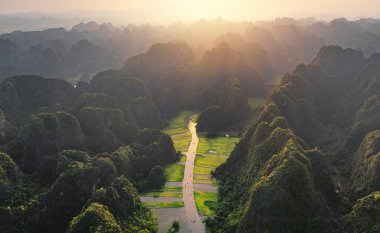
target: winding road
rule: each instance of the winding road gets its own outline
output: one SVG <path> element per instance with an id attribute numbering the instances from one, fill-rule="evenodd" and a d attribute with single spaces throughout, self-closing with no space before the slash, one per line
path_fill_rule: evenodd
<path id="1" fill-rule="evenodd" d="M 205 233 L 205 227 L 202 222 L 196 207 L 194 195 L 194 186 L 193 182 L 194 174 L 194 165 L 199 139 L 197 135 L 196 128 L 196 123 L 190 120 L 188 124 L 188 128 L 192 134 L 192 138 L 187 154 L 186 158 L 184 175 L 183 184 L 183 198 L 185 210 L 189 224 L 190 228 L 190 232 L 195 233 Z"/>

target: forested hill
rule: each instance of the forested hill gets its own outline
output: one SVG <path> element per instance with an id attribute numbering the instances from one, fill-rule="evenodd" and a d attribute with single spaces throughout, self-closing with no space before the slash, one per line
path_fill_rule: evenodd
<path id="1" fill-rule="evenodd" d="M 234 49 L 226 42 L 222 42 L 215 47 L 207 51 L 199 62 L 196 59 L 193 51 L 188 44 L 180 43 L 162 43 L 153 45 L 147 52 L 128 59 L 120 72 L 132 76 L 141 77 L 147 84 L 164 116 L 173 116 L 180 109 L 192 109 L 201 111 L 198 130 L 213 133 L 234 127 L 241 129 L 250 114 L 250 108 L 248 104 L 247 97 L 265 96 L 264 84 L 265 80 L 256 69 L 251 66 L 248 58 L 242 53 Z"/>
<path id="2" fill-rule="evenodd" d="M 206 51 L 222 42 L 227 42 L 235 50 L 244 55 L 247 59 L 246 63 L 253 67 L 265 80 L 272 80 L 294 68 L 298 63 L 309 63 L 322 46 L 331 44 L 360 50 L 368 57 L 374 52 L 380 52 L 380 39 L 379 20 L 373 19 L 363 19 L 352 22 L 342 18 L 326 22 L 309 19 L 276 18 L 276 20 L 263 22 L 230 22 L 219 19 L 210 21 L 202 20 L 191 23 L 178 23 L 166 26 L 138 25 L 132 25 L 117 27 L 109 23 L 99 24 L 95 22 L 80 23 L 70 29 L 45 27 L 48 29 L 37 31 L 22 31 L 18 30 L 0 35 L 0 80 L 13 75 L 30 74 L 65 79 L 74 82 L 80 79 L 87 82 L 95 73 L 108 69 L 116 69 L 122 66 L 126 59 L 137 55 L 147 50 L 154 44 L 160 43 L 179 42 L 187 43 L 193 50 L 195 57 L 200 60 Z M 12 18 L 5 20 L 0 16 L 0 22 L 5 25 L 12 22 Z M 25 28 L 32 20 L 22 24 L 19 28 Z M 54 23 L 54 20 L 46 24 Z"/>
<path id="3" fill-rule="evenodd" d="M 75 87 L 64 80 L 25 75 L 6 78 L 0 85 L 0 195 L 0 232 L 84 232 L 96 228 L 104 232 L 155 232 L 157 228 L 156 220 L 151 211 L 143 207 L 136 192 L 154 188 L 160 188 L 165 182 L 163 167 L 178 160 L 180 154 L 175 150 L 171 138 L 160 130 L 164 128 L 167 120 L 185 109 L 198 110 L 203 111 L 218 103 L 220 109 L 227 114 L 230 125 L 242 123 L 249 117 L 250 111 L 246 96 L 256 96 L 261 94 L 263 89 L 262 80 L 258 72 L 225 43 L 206 54 L 201 63 L 197 62 L 191 48 L 183 43 L 154 44 L 146 53 L 130 58 L 122 69 L 104 71 L 96 74 L 90 82 L 79 81 Z M 229 67 L 225 76 L 218 76 L 224 67 Z M 219 63 L 217 56 L 227 57 Z M 237 56 L 228 57 L 229 53 Z M 202 101 L 207 94 L 207 101 Z M 240 116 L 241 110 L 246 111 Z"/>
<path id="4" fill-rule="evenodd" d="M 379 154 L 380 126 L 380 54 L 374 54 L 366 60 L 360 51 L 333 46 L 322 48 L 311 64 L 298 66 L 293 72 L 285 75 L 279 86 L 275 88 L 268 98 L 259 118 L 250 128 L 236 147 L 227 162 L 218 168 L 215 174 L 220 182 L 220 207 L 214 220 L 207 222 L 215 232 L 369 232 L 380 232 L 380 158 Z"/>
<path id="5" fill-rule="evenodd" d="M 6 79 L 0 85 L 0 139 L 1 145 L 0 162 L 0 232 L 88 232 L 92 229 L 98 229 L 102 232 L 155 232 L 157 228 L 156 218 L 151 211 L 142 206 L 136 191 L 161 186 L 165 179 L 161 166 L 177 161 L 178 157 L 170 137 L 157 129 L 163 126 L 163 119 L 147 88 L 142 80 L 110 71 L 98 74 L 90 83 L 79 83 L 75 88 L 64 80 L 48 79 L 36 76 L 18 76 Z"/>

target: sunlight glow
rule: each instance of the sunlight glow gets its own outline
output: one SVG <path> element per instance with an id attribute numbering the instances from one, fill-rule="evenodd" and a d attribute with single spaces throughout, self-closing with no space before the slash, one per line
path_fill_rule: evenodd
<path id="1" fill-rule="evenodd" d="M 368 0 L 357 1 L 337 0 L 321 0 L 317 1 L 305 0 L 200 0 L 111 0 L 107 1 L 101 0 L 40 0 L 36 1 L 28 0 L 0 0 L 0 13 L 13 13 L 21 11 L 28 12 L 34 11 L 45 12 L 84 11 L 102 12 L 105 17 L 123 17 L 129 20 L 132 18 L 136 21 L 143 21 L 153 23 L 158 23 L 178 21 L 192 21 L 200 19 L 214 19 L 220 17 L 224 19 L 233 21 L 271 19 L 278 17 L 291 17 L 300 18 L 305 17 L 330 18 L 343 16 L 348 18 L 362 17 L 375 17 L 379 15 L 380 11 L 380 1 Z M 356 9 L 361 9 L 360 13 Z"/>

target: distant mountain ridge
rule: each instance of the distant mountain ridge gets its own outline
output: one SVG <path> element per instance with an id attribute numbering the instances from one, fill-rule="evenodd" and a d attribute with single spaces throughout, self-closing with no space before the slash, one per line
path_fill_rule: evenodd
<path id="1" fill-rule="evenodd" d="M 248 64 L 255 68 L 266 79 L 276 80 L 278 76 L 290 71 L 299 63 L 309 63 L 322 46 L 335 45 L 361 50 L 367 58 L 374 52 L 380 52 L 380 24 L 378 20 L 363 19 L 356 21 L 349 21 L 345 19 L 336 19 L 329 22 L 321 22 L 314 20 L 296 20 L 289 18 L 282 18 L 267 22 L 233 23 L 219 19 L 214 21 L 205 20 L 187 24 L 175 24 L 167 26 L 135 25 L 130 25 L 123 27 L 116 27 L 109 23 L 97 23 L 93 21 L 77 24 L 70 28 L 52 27 L 38 31 L 15 31 L 1 35 L 0 39 L 8 39 L 18 50 L 6 55 L 10 57 L 18 57 L 17 62 L 2 61 L 0 71 L 0 78 L 5 78 L 12 74 L 27 74 L 33 71 L 33 74 L 73 80 L 86 79 L 103 70 L 120 68 L 127 59 L 148 50 L 152 44 L 180 41 L 184 42 L 191 46 L 197 59 L 201 59 L 206 51 L 224 41 L 230 44 L 233 49 L 244 53 Z M 90 62 L 74 57 L 75 62 L 86 63 L 75 69 L 66 63 L 67 57 L 65 53 L 57 51 L 59 58 L 63 63 L 58 70 L 55 65 L 51 70 L 48 64 L 35 65 L 35 70 L 25 70 L 25 64 L 30 63 L 29 54 L 33 48 L 40 46 L 44 48 L 54 41 L 58 41 L 68 49 L 82 41 L 87 41 L 102 51 L 95 57 L 86 57 Z"/>

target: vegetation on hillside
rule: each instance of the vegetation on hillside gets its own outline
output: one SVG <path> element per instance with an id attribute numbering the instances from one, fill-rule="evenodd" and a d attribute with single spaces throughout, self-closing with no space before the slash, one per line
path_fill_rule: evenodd
<path id="1" fill-rule="evenodd" d="M 163 127 L 162 116 L 142 80 L 124 75 L 117 71 L 108 71 L 99 74 L 89 83 L 76 88 L 64 81 L 31 76 L 20 76 L 7 79 L 0 84 L 0 103 L 2 124 L 1 149 L 2 150 L 0 172 L 1 184 L 0 231 L 5 232 L 108 232 L 157 232 L 157 221 L 150 211 L 142 205 L 137 194 L 136 188 L 140 190 L 163 187 L 166 177 L 162 168 L 179 159 L 170 136 L 152 127 Z"/>
<path id="2" fill-rule="evenodd" d="M 291 73 L 284 76 L 280 84 L 269 96 L 257 122 L 251 125 L 226 162 L 216 170 L 215 175 L 220 183 L 219 189 L 220 193 L 219 204 L 216 217 L 208 221 L 208 226 L 215 232 L 337 232 L 344 230 L 346 232 L 377 232 L 378 224 L 375 213 L 368 215 L 371 210 L 377 208 L 376 193 L 371 193 L 378 190 L 378 153 L 377 138 L 379 125 L 377 120 L 378 108 L 378 88 L 368 88 L 378 79 L 379 63 L 375 61 L 377 54 L 366 60 L 360 52 L 349 49 L 345 50 L 337 46 L 323 47 L 311 65 L 300 65 Z"/>
<path id="3" fill-rule="evenodd" d="M 207 221 L 208 230 L 225 233 L 276 232 L 374 232 L 379 231 L 380 87 L 380 54 L 367 55 L 379 47 L 375 29 L 364 29 L 365 22 L 349 22 L 343 19 L 324 25 L 306 24 L 288 18 L 265 24 L 230 24 L 221 20 L 208 24 L 203 21 L 191 26 L 195 31 L 219 28 L 236 28 L 239 33 L 220 34 L 229 29 L 209 30 L 211 36 L 189 38 L 189 44 L 178 42 L 153 44 L 146 52 L 129 58 L 120 70 L 109 70 L 98 73 L 92 77 L 91 73 L 121 65 L 119 53 L 137 54 L 157 40 L 166 41 L 176 35 L 194 35 L 188 28 L 180 33 L 173 29 L 147 26 L 126 28 L 123 32 L 108 25 L 77 25 L 69 32 L 62 29 L 50 29 L 39 32 L 17 32 L 0 36 L 0 205 L 0 232 L 60 233 L 65 232 L 157 232 L 157 220 L 149 208 L 176 208 L 185 205 L 182 201 L 141 203 L 139 196 L 182 198 L 182 188 L 165 182 L 182 182 L 185 157 L 179 152 L 187 150 L 192 139 L 187 127 L 188 120 L 197 121 L 197 130 L 201 132 L 194 171 L 195 184 L 219 185 L 218 192 L 198 191 L 194 194 L 198 210 L 204 216 L 211 216 Z M 323 47 L 309 65 L 301 64 L 290 73 L 286 73 L 264 103 L 263 98 L 267 92 L 267 81 L 272 79 L 274 74 L 288 69 L 301 61 L 309 61 L 318 49 L 327 42 L 337 42 L 349 47 L 359 47 L 363 52 L 334 46 Z M 74 85 L 66 81 L 31 75 L 11 76 L 19 73 L 41 74 L 51 77 L 82 79 Z M 106 43 L 114 49 L 109 50 L 97 45 Z M 193 112 L 199 112 L 199 117 L 191 119 Z M 241 140 L 228 134 L 243 135 Z M 171 227 L 178 232 L 178 223 Z M 337 36 L 343 29 L 345 37 Z M 214 43 L 214 48 L 204 47 Z M 139 44 L 136 50 L 131 44 Z"/>

